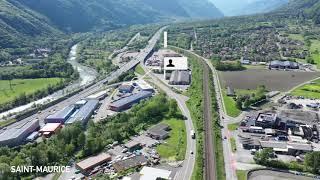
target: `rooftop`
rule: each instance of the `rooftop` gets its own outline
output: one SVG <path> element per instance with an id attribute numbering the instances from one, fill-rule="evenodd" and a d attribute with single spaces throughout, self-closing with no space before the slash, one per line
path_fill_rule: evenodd
<path id="1" fill-rule="evenodd" d="M 155 168 L 145 166 L 141 169 L 140 174 L 140 180 L 158 180 L 156 179 L 160 178 L 168 180 L 172 178 L 170 178 L 171 172 L 171 171 Z"/>
<path id="2" fill-rule="evenodd" d="M 111 160 L 111 156 L 109 154 L 105 153 L 102 153 L 96 156 L 93 156 L 86 159 L 77 163 L 76 165 L 82 169 L 85 170 L 89 169 L 95 166 L 100 164 L 101 163 Z"/>
<path id="3" fill-rule="evenodd" d="M 138 99 L 140 99 L 152 96 L 152 93 L 147 91 L 142 91 L 140 92 L 132 95 L 119 100 L 112 103 L 111 106 L 118 107 L 124 106 L 125 105 L 129 103 L 131 103 L 137 100 Z"/>
<path id="4" fill-rule="evenodd" d="M 41 132 L 53 132 L 61 126 L 61 123 L 48 123 L 43 127 L 42 128 L 40 131 Z"/>
<path id="5" fill-rule="evenodd" d="M 27 119 L 25 120 L 19 121 L 0 130 L 0 141 L 4 141 L 12 139 L 17 138 L 30 128 L 30 127 L 35 126 L 39 126 L 39 121 L 38 119 L 34 119 L 30 120 L 31 119 Z"/>
<path id="6" fill-rule="evenodd" d="M 92 112 L 97 106 L 99 102 L 97 99 L 91 99 L 87 100 L 86 104 L 84 104 L 74 116 L 69 118 L 66 122 L 66 124 L 70 124 L 75 122 L 76 121 L 81 121 L 85 119 L 88 119 Z"/>
<path id="7" fill-rule="evenodd" d="M 74 105 L 70 105 L 72 106 L 69 106 L 53 114 L 48 116 L 46 119 L 65 119 L 75 110 L 75 106 Z"/>
<path id="8" fill-rule="evenodd" d="M 141 165 L 142 165 L 146 164 L 148 160 L 143 156 L 135 156 L 121 161 L 119 161 L 113 164 L 114 168 L 119 172 L 127 169 Z"/>

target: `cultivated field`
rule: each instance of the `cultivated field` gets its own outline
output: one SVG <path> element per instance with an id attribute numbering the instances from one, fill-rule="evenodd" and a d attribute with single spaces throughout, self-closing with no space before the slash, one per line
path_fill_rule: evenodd
<path id="1" fill-rule="evenodd" d="M 302 96 L 308 98 L 313 98 L 320 99 L 320 80 L 316 80 L 309 84 L 304 85 L 299 87 L 294 90 L 293 90 L 291 94 L 295 96 Z"/>
<path id="2" fill-rule="evenodd" d="M 23 93 L 27 94 L 25 95 L 31 94 L 39 90 L 41 90 L 47 88 L 49 84 L 53 85 L 57 84 L 60 80 L 60 78 L 44 78 L 40 79 L 15 79 L 11 81 L 12 91 L 10 88 L 10 82 L 6 80 L 0 80 L 0 105 L 11 101 L 16 97 L 22 94 Z"/>
<path id="3" fill-rule="evenodd" d="M 229 86 L 235 89 L 255 89 L 259 85 L 265 85 L 268 90 L 287 91 L 300 84 L 309 80 L 315 79 L 315 78 L 320 76 L 320 72 L 301 72 L 285 71 L 253 69 L 249 69 L 244 71 L 226 72 L 219 72 L 220 81 L 223 88 Z"/>

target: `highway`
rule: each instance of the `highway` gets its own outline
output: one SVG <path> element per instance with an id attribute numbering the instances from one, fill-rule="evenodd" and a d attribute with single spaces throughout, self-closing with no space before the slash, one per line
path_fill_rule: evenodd
<path id="1" fill-rule="evenodd" d="M 158 30 L 150 40 L 146 48 L 142 49 L 138 56 L 133 60 L 129 62 L 115 71 L 111 73 L 104 79 L 83 90 L 76 94 L 60 102 L 53 106 L 47 108 L 38 113 L 28 117 L 22 120 L 12 124 L 7 127 L 6 129 L 10 129 L 15 127 L 19 125 L 35 119 L 39 119 L 40 123 L 40 127 L 44 125 L 44 119 L 51 114 L 77 102 L 78 101 L 98 91 L 105 86 L 104 84 L 111 81 L 116 80 L 119 76 L 125 72 L 126 72 L 135 67 L 139 63 L 144 61 L 144 60 L 147 56 L 153 49 L 159 39 L 162 32 L 166 27 L 162 27 L 162 28 Z M 113 86 L 115 85 L 110 85 L 105 88 L 108 88 Z M 2 132 L 4 131 L 6 130 L 2 130 Z"/>
<path id="2" fill-rule="evenodd" d="M 148 73 L 147 76 L 151 77 L 151 80 L 147 80 L 152 82 L 167 94 L 167 96 L 176 100 L 179 107 L 184 116 L 188 119 L 185 122 L 187 138 L 187 147 L 184 161 L 181 168 L 180 168 L 175 176 L 174 180 L 187 180 L 191 179 L 192 174 L 195 162 L 196 150 L 196 140 L 191 138 L 191 130 L 194 130 L 193 122 L 192 121 L 190 112 L 186 104 L 188 97 L 175 93 L 171 88 L 166 85 L 153 74 L 152 73 Z M 151 70 L 149 70 L 145 67 L 143 62 L 141 62 L 142 68 L 143 68 L 145 72 L 149 72 Z M 192 150 L 193 154 L 190 153 Z"/>

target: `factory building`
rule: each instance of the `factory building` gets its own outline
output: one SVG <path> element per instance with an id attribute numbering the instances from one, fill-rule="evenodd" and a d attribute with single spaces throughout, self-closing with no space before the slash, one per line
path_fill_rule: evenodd
<path id="1" fill-rule="evenodd" d="M 140 155 L 138 156 L 130 157 L 130 158 L 123 160 L 117 162 L 113 164 L 113 166 L 116 171 L 116 172 L 120 172 L 131 168 L 139 167 L 145 165 L 147 165 L 148 161 L 144 156 Z"/>
<path id="2" fill-rule="evenodd" d="M 140 79 L 136 81 L 135 80 L 134 85 L 138 86 L 139 89 L 143 91 L 147 91 L 154 92 L 154 88 L 149 84 L 145 81 L 141 79 Z"/>
<path id="3" fill-rule="evenodd" d="M 48 123 L 38 132 L 41 133 L 44 137 L 48 137 L 47 138 L 53 135 L 54 134 L 58 133 L 62 128 L 62 124 L 60 123 Z"/>
<path id="4" fill-rule="evenodd" d="M 299 64 L 295 62 L 289 61 L 284 61 L 274 60 L 276 61 L 271 61 L 269 65 L 269 68 L 272 69 L 299 69 Z"/>
<path id="5" fill-rule="evenodd" d="M 134 104 L 138 103 L 142 100 L 152 96 L 152 93 L 147 91 L 142 91 L 138 93 L 137 93 L 114 102 L 109 105 L 109 108 L 113 111 L 117 111 L 117 112 L 125 110 L 129 108 Z"/>
<path id="6" fill-rule="evenodd" d="M 149 136 L 154 139 L 158 140 L 162 140 L 168 137 L 169 136 L 169 132 L 167 132 L 171 129 L 170 128 L 167 124 L 161 124 L 163 123 L 159 124 L 158 124 L 150 128 L 147 132 L 148 136 Z"/>
<path id="7" fill-rule="evenodd" d="M 170 77 L 169 84 L 172 85 L 189 85 L 191 80 L 189 71 L 180 71 L 176 70 L 172 72 Z"/>
<path id="8" fill-rule="evenodd" d="M 173 174 L 172 172 L 167 170 L 161 169 L 150 167 L 144 166 L 141 170 L 139 174 L 140 174 L 140 180 L 156 180 L 160 179 L 165 180 L 172 180 L 173 178 Z"/>
<path id="9" fill-rule="evenodd" d="M 11 147 L 21 145 L 25 142 L 26 138 L 32 133 L 40 128 L 39 121 L 38 119 L 34 119 L 32 120 L 23 120 L 8 126 L 0 130 L 0 145 L 3 146 L 7 146 Z"/>
<path id="10" fill-rule="evenodd" d="M 125 83 L 118 87 L 119 92 L 124 93 L 131 93 L 132 92 L 134 88 L 131 83 L 129 84 L 130 83 Z"/>
<path id="11" fill-rule="evenodd" d="M 75 122 L 81 122 L 83 126 L 85 126 L 89 120 L 94 111 L 97 107 L 99 103 L 100 102 L 96 99 L 90 99 L 85 101 L 85 105 L 84 103 L 80 108 L 76 110 L 74 114 L 71 115 L 69 119 L 64 123 L 67 124 L 71 124 Z"/>
<path id="12" fill-rule="evenodd" d="M 110 155 L 105 153 L 98 154 L 100 155 L 90 157 L 84 160 L 79 162 L 76 164 L 76 168 L 80 170 L 83 174 L 88 175 L 92 169 L 100 165 L 109 161 L 111 161 L 111 157 Z"/>
<path id="13" fill-rule="evenodd" d="M 64 124 L 67 119 L 76 111 L 76 107 L 73 105 L 71 106 L 69 106 L 60 111 L 56 112 L 55 114 L 49 115 L 49 116 L 45 118 L 45 123 L 59 123 Z"/>

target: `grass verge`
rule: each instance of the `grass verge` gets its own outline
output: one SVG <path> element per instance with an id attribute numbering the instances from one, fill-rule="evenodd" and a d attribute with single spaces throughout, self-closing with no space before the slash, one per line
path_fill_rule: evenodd
<path id="1" fill-rule="evenodd" d="M 165 120 L 161 122 L 170 126 L 171 130 L 169 134 L 169 138 L 165 140 L 165 143 L 161 144 L 157 147 L 157 151 L 161 157 L 167 160 L 172 161 L 179 161 L 184 159 L 185 158 L 186 148 L 186 131 L 185 124 L 183 120 L 173 119 L 168 119 L 170 120 Z"/>
<path id="2" fill-rule="evenodd" d="M 238 180 L 247 180 L 247 175 L 248 171 L 242 170 L 238 170 L 236 171 Z"/>
<path id="3" fill-rule="evenodd" d="M 222 90 L 223 95 L 223 99 L 225 107 L 227 112 L 226 112 L 228 116 L 235 117 L 239 116 L 241 114 L 241 110 L 240 110 L 236 107 L 236 103 L 234 99 L 232 98 L 234 97 L 231 97 L 227 96 L 225 90 Z"/>
<path id="4" fill-rule="evenodd" d="M 235 123 L 231 124 L 228 124 L 228 130 L 233 131 L 237 130 L 238 126 L 239 128 L 239 123 Z"/>
<path id="5" fill-rule="evenodd" d="M 236 142 L 234 137 L 231 137 L 230 140 L 232 152 L 236 152 L 237 151 Z"/>
<path id="6" fill-rule="evenodd" d="M 135 68 L 135 72 L 141 75 L 144 75 L 145 73 L 144 69 L 142 68 L 140 64 L 138 64 Z"/>
<path id="7" fill-rule="evenodd" d="M 313 98 L 320 99 L 320 80 L 316 80 L 312 82 L 312 83 L 301 86 L 297 88 L 291 92 L 291 95 L 296 96 L 302 96 L 306 98 Z"/>

